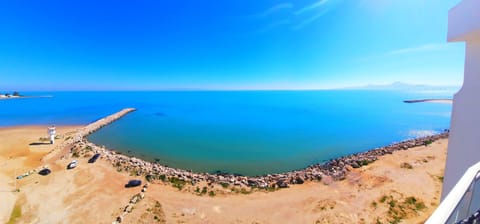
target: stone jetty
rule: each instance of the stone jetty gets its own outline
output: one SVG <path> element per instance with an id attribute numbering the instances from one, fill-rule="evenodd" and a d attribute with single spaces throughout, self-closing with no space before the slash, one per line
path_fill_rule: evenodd
<path id="1" fill-rule="evenodd" d="M 87 141 L 86 136 L 108 124 L 135 110 L 132 108 L 128 108 L 90 124 L 78 131 L 74 136 L 72 140 L 65 143 L 63 147 L 70 147 L 72 153 L 77 156 L 90 156 L 96 153 L 100 153 L 103 159 L 110 163 L 120 171 L 126 171 L 135 175 L 144 176 L 149 181 L 162 181 L 166 183 L 180 181 L 194 185 L 200 182 L 205 182 L 212 184 L 228 185 L 242 187 L 269 188 L 284 188 L 294 184 L 302 184 L 307 181 L 319 181 L 323 179 L 327 184 L 329 180 L 341 180 L 345 178 L 348 171 L 357 168 L 367 165 L 377 160 L 379 156 L 419 146 L 425 146 L 439 139 L 448 138 L 449 131 L 448 130 L 436 135 L 407 140 L 387 146 L 330 160 L 326 162 L 312 165 L 303 169 L 283 173 L 271 174 L 260 176 L 245 176 L 233 174 L 221 173 L 212 174 L 208 173 L 198 173 L 186 170 L 168 167 L 155 162 L 149 162 L 134 157 L 130 157 L 94 144 Z"/>
<path id="2" fill-rule="evenodd" d="M 64 140 L 62 144 L 56 146 L 49 154 L 45 156 L 42 160 L 47 160 L 52 158 L 56 154 L 52 152 L 53 152 L 68 148 L 72 149 L 77 145 L 86 142 L 86 137 L 90 134 L 111 123 L 117 120 L 131 112 L 137 110 L 134 108 L 127 108 L 101 119 L 89 124 L 81 129 L 77 130 L 73 136 L 69 136 Z"/>
<path id="3" fill-rule="evenodd" d="M 135 111 L 137 109 L 133 108 L 127 108 L 101 119 L 98 120 L 90 124 L 79 130 L 73 138 L 73 141 L 76 142 L 82 141 L 85 137 L 92 133 L 109 124 L 117 120 L 131 112 Z"/>

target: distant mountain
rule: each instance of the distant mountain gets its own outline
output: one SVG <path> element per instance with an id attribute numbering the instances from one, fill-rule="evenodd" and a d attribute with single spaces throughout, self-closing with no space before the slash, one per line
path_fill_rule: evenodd
<path id="1" fill-rule="evenodd" d="M 370 85 L 354 87 L 349 87 L 345 89 L 356 89 L 375 90 L 397 90 L 424 91 L 456 91 L 461 87 L 459 86 L 436 86 L 420 84 L 411 84 L 400 82 L 394 82 L 394 83 L 383 85 L 370 84 Z"/>

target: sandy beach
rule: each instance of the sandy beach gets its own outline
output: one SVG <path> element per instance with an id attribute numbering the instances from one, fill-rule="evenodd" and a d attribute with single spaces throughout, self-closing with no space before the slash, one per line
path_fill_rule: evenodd
<path id="1" fill-rule="evenodd" d="M 441 139 L 427 146 L 422 146 L 383 156 L 373 163 L 350 171 L 345 180 L 337 181 L 308 182 L 272 192 L 262 192 L 207 195 L 199 196 L 162 183 L 150 184 L 141 201 L 136 203 L 125 217 L 122 223 L 312 223 L 371 223 L 376 222 L 385 223 L 397 219 L 402 223 L 421 223 L 431 214 L 438 204 L 439 200 L 448 139 Z M 71 170 L 64 169 L 72 159 L 64 156 L 66 152 L 56 149 L 47 159 L 42 159 L 48 153 L 53 150 L 54 146 L 40 142 L 38 138 L 46 136 L 46 127 L 13 127 L 0 129 L 0 167 L 2 203 L 0 207 L 0 222 L 27 223 L 111 223 L 124 211 L 132 197 L 140 192 L 141 187 L 125 189 L 124 185 L 128 180 L 142 177 L 132 177 L 128 172 L 119 172 L 107 162 L 102 159 L 93 164 L 87 164 L 87 158 L 80 158 L 78 167 Z M 14 175 L 46 165 L 53 171 L 49 176 L 42 176 L 34 174 L 17 181 L 18 192 L 12 192 L 14 188 Z M 58 133 L 65 136 L 81 127 L 58 127 Z M 60 145 L 64 139 L 59 139 L 54 145 Z"/>

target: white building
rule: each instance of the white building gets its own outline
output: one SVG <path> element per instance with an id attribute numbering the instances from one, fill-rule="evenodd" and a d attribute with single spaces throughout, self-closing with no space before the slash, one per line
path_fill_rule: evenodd
<path id="1" fill-rule="evenodd" d="M 451 121 L 451 127 L 445 172 L 442 194 L 442 201 L 440 205 L 427 222 L 432 224 L 445 223 L 456 223 L 465 219 L 474 219 L 478 216 L 480 222 L 480 213 L 476 214 L 480 207 L 480 87 L 480 0 L 463 0 L 456 6 L 449 11 L 448 26 L 448 42 L 466 42 L 466 52 L 464 72 L 464 82 L 462 88 L 454 97 Z"/>
<path id="2" fill-rule="evenodd" d="M 55 126 L 52 126 L 48 128 L 48 133 L 51 145 L 52 144 L 54 144 L 55 140 L 56 132 L 56 130 Z"/>

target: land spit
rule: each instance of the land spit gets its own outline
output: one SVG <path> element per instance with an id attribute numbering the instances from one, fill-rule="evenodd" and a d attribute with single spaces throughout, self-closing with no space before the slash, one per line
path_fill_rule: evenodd
<path id="1" fill-rule="evenodd" d="M 92 133 L 113 122 L 119 119 L 127 114 L 136 110 L 135 108 L 127 108 L 101 119 L 89 124 L 86 126 L 76 131 L 76 133 L 71 136 L 67 137 L 64 142 L 60 145 L 56 146 L 52 151 L 53 152 L 57 151 L 62 150 L 68 147 L 71 148 L 76 146 L 77 144 L 81 144 L 87 142 L 86 137 Z M 50 153 L 41 160 L 47 160 L 52 158 L 56 153 Z"/>
<path id="2" fill-rule="evenodd" d="M 302 169 L 283 173 L 271 174 L 260 176 L 246 176 L 224 173 L 198 173 L 188 170 L 168 167 L 155 162 L 149 162 L 134 157 L 130 157 L 94 144 L 87 141 L 86 137 L 90 134 L 111 123 L 119 119 L 125 115 L 136 110 L 133 108 L 128 108 L 116 113 L 94 122 L 77 131 L 77 133 L 70 138 L 65 140 L 63 144 L 57 147 L 61 149 L 68 147 L 72 156 L 82 156 L 86 157 L 91 156 L 95 153 L 100 153 L 102 158 L 109 162 L 120 171 L 126 171 L 139 176 L 144 176 L 149 181 L 155 181 L 157 180 L 174 183 L 180 181 L 194 185 L 200 182 L 205 182 L 209 184 L 232 185 L 240 187 L 271 188 L 284 188 L 291 184 L 302 184 L 306 181 L 321 181 L 328 185 L 331 181 L 336 181 L 345 179 L 346 175 L 350 170 L 364 166 L 377 160 L 379 156 L 390 154 L 396 151 L 405 150 L 419 146 L 426 146 L 437 140 L 441 139 L 448 138 L 449 131 L 445 130 L 440 134 L 407 140 L 371 150 L 342 157 L 330 160 L 324 163 L 315 164 Z"/>
<path id="3" fill-rule="evenodd" d="M 407 103 L 421 103 L 426 102 L 439 103 L 443 103 L 452 104 L 453 102 L 453 100 L 451 99 L 421 99 L 417 100 L 405 100 L 402 102 Z"/>

